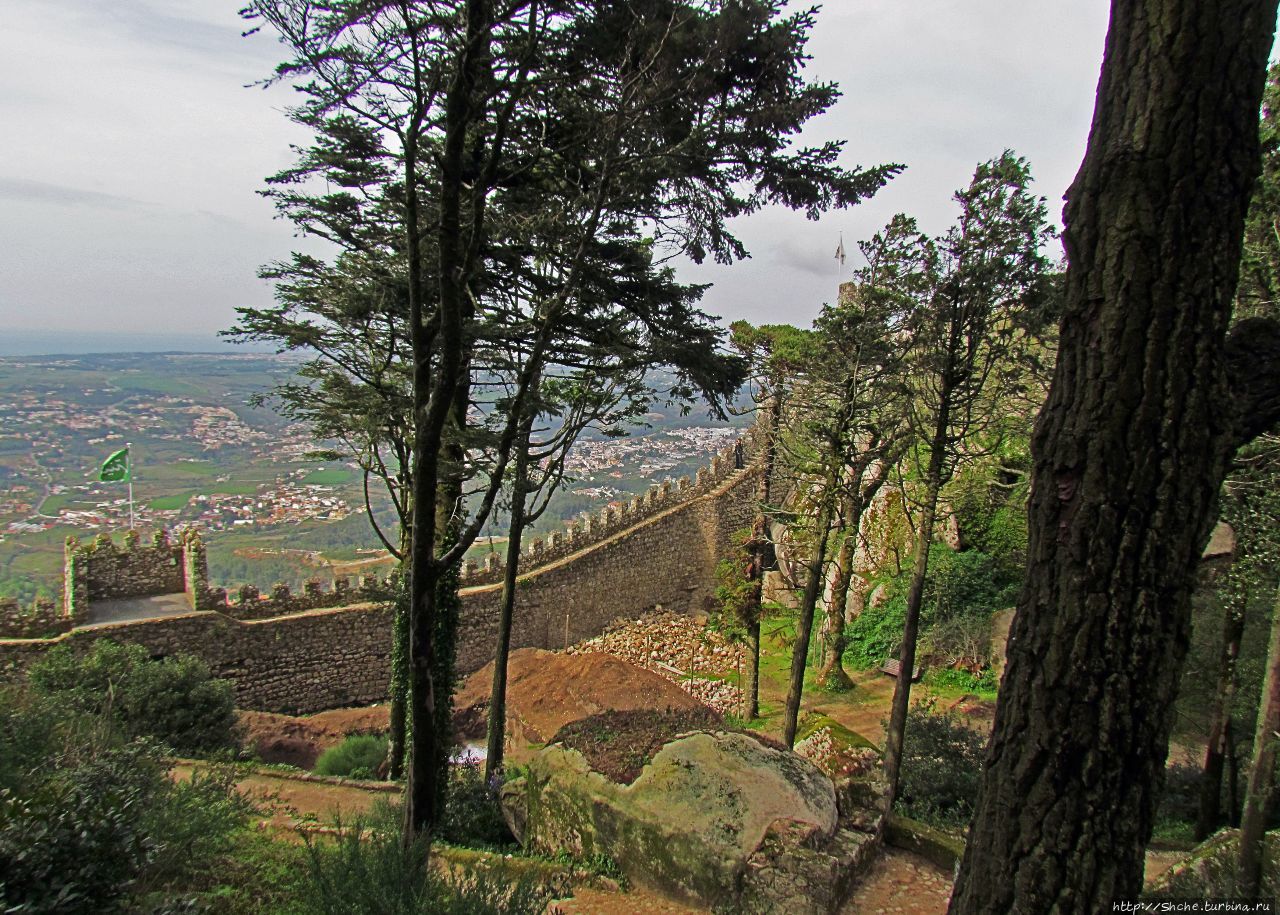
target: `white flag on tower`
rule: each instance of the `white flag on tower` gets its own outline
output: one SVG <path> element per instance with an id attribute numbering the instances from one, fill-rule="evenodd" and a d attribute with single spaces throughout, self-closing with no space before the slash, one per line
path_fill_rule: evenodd
<path id="1" fill-rule="evenodd" d="M 836 250 L 835 257 L 840 263 L 842 267 L 845 263 L 846 255 L 843 244 L 842 235 Z"/>

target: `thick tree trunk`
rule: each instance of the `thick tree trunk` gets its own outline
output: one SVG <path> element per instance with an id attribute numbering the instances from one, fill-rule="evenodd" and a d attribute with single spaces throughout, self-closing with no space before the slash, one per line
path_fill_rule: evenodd
<path id="1" fill-rule="evenodd" d="M 1265 675 L 1240 832 L 1239 860 L 1235 894 L 1245 897 L 1260 897 L 1265 830 L 1274 806 L 1276 747 L 1280 734 L 1280 591 L 1271 611 L 1273 615 Z"/>
<path id="2" fill-rule="evenodd" d="M 1162 781 L 1175 694 L 1189 635 L 1189 597 L 1237 428 L 1227 393 L 1224 340 L 1237 276 L 1244 214 L 1258 166 L 1257 115 L 1276 15 L 1277 0 L 1115 0 L 1088 151 L 1067 199 L 1065 243 L 1069 259 L 1055 379 L 1034 433 L 1027 578 L 1019 602 L 977 809 L 951 904 L 952 913 L 1100 913 L 1141 891 L 1143 860 Z"/>
<path id="3" fill-rule="evenodd" d="M 1194 835 L 1197 842 L 1202 841 L 1217 830 L 1222 821 L 1221 806 L 1222 780 L 1228 742 L 1231 738 L 1230 718 L 1237 682 L 1237 663 L 1244 626 L 1246 599 L 1233 593 L 1228 599 L 1224 615 L 1223 633 L 1219 664 L 1218 681 L 1210 713 L 1206 754 L 1201 783 L 1199 810 Z"/>
<path id="4" fill-rule="evenodd" d="M 816 604 L 822 588 L 832 519 L 831 496 L 824 494 L 822 507 L 819 511 L 813 556 L 806 565 L 806 586 L 799 611 L 785 709 L 783 741 L 788 747 L 794 746 L 798 725 L 799 712 L 803 693 L 803 686 Z"/>
<path id="5" fill-rule="evenodd" d="M 521 421 L 517 444 L 508 543 L 490 702 L 489 706 L 485 771 L 486 784 L 490 784 L 494 775 L 502 771 L 505 742 L 507 672 L 523 531 L 524 531 L 527 490 L 528 453 L 533 416 L 530 412 Z"/>

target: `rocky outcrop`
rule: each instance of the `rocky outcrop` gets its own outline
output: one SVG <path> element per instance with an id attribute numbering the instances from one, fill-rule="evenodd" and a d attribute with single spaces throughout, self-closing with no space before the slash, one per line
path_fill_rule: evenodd
<path id="1" fill-rule="evenodd" d="M 667 743 L 633 783 L 622 786 L 591 770 L 581 753 L 553 744 L 533 759 L 525 775 L 503 786 L 502 805 L 515 835 L 527 848 L 552 854 L 564 851 L 580 856 L 602 854 L 613 858 L 633 882 L 676 898 L 731 912 L 827 913 L 835 910 L 879 841 L 878 824 L 859 830 L 842 819 L 834 783 L 807 760 L 739 733 L 697 732 Z"/>

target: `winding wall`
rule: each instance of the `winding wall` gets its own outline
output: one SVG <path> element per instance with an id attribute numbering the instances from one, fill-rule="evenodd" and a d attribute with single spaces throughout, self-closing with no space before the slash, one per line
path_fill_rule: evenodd
<path id="1" fill-rule="evenodd" d="M 750 525 L 758 468 L 735 469 L 731 448 L 698 481 L 658 490 L 614 516 L 602 515 L 597 525 L 581 525 L 577 533 L 532 546 L 530 560 L 539 564 L 520 578 L 512 646 L 556 648 L 599 634 L 609 622 L 620 617 L 635 617 L 658 605 L 680 611 L 700 609 L 714 594 L 716 564 L 731 551 L 734 532 Z M 82 651 L 100 637 L 141 644 L 158 658 L 181 651 L 201 656 L 216 674 L 234 682 L 240 707 L 297 714 L 384 700 L 388 684 L 390 612 L 384 604 L 372 603 L 271 615 L 244 612 L 245 599 L 261 600 L 251 588 L 230 604 L 210 601 L 208 608 L 169 618 L 74 629 L 55 638 L 0 640 L 0 679 L 14 679 L 32 660 L 63 641 Z M 501 585 L 475 573 L 465 579 L 458 645 L 458 671 L 464 675 L 482 666 L 492 657 Z M 278 611 L 291 606 L 282 602 L 271 606 Z"/>

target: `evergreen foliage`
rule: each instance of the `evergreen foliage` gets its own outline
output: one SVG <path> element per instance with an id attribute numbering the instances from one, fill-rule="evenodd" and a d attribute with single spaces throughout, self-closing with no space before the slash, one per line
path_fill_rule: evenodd
<path id="1" fill-rule="evenodd" d="M 977 795 L 986 740 L 982 733 L 964 725 L 953 712 L 937 713 L 929 702 L 914 705 L 908 715 L 901 786 L 894 807 L 908 816 L 936 826 L 949 827 L 965 827 L 972 816 Z"/>
<path id="2" fill-rule="evenodd" d="M 154 661 L 141 646 L 120 644 L 103 639 L 94 642 L 88 654 L 79 655 L 68 645 L 58 645 L 30 668 L 29 679 L 33 691 L 79 712 L 112 719 L 128 738 L 151 737 L 184 754 L 202 754 L 235 747 L 234 692 L 229 681 L 214 679 L 205 663 L 194 656 L 181 654 Z"/>
<path id="3" fill-rule="evenodd" d="M 55 698 L 9 690 L 0 693 L 0 735 L 5 739 L 0 774 L 0 905 L 9 913 L 94 913 L 126 910 L 164 911 L 171 900 L 167 887 L 187 883 L 230 847 L 233 835 L 244 823 L 250 807 L 233 789 L 234 775 L 228 770 L 197 771 L 188 781 L 171 780 L 161 748 L 145 739 L 127 739 L 109 715 L 88 714 Z"/>

